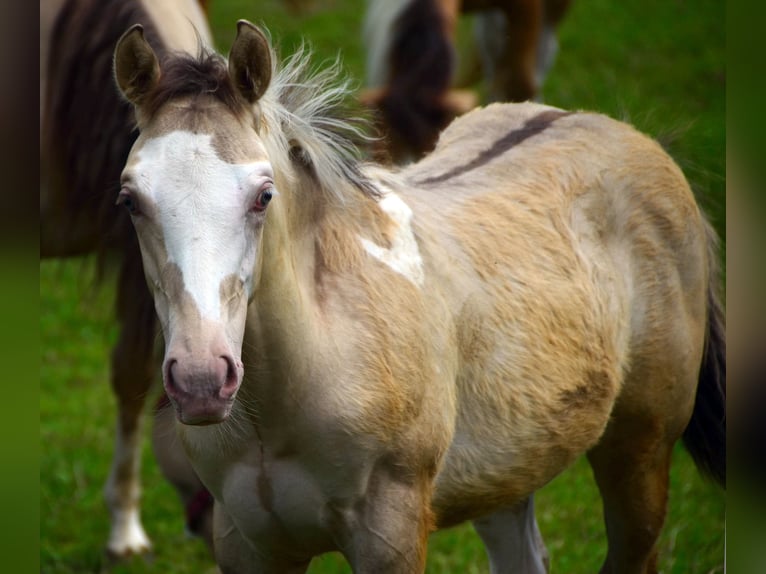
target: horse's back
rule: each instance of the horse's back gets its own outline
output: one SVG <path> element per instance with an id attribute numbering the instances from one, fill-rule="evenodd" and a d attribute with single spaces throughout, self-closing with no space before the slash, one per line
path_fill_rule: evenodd
<path id="1" fill-rule="evenodd" d="M 454 441 L 438 483 L 436 504 L 445 523 L 463 519 L 463 509 L 446 507 L 456 491 L 474 490 L 475 498 L 466 508 L 500 490 L 512 499 L 534 491 L 600 439 L 618 396 L 628 407 L 656 414 L 692 401 L 705 315 L 705 232 L 699 212 L 681 171 L 655 142 L 626 125 L 596 114 L 573 113 L 535 104 L 491 106 L 464 116 L 443 132 L 435 152 L 403 173 L 424 250 L 440 253 L 432 259 L 442 261 L 447 250 L 451 266 L 433 266 L 434 288 L 447 293 L 457 333 L 459 410 Z M 668 380 L 631 382 L 664 369 L 685 380 L 660 394 Z M 670 365 L 682 354 L 682 367 Z"/>
<path id="2" fill-rule="evenodd" d="M 443 133 L 434 153 L 404 172 L 413 191 L 411 200 L 424 206 L 421 221 L 451 219 L 445 233 L 459 236 L 464 246 L 486 234 L 495 234 L 497 242 L 490 250 L 493 268 L 506 263 L 510 272 L 529 262 L 529 282 L 545 281 L 573 282 L 572 270 L 581 264 L 588 272 L 581 278 L 596 290 L 604 290 L 609 276 L 617 298 L 629 305 L 631 346 L 638 344 L 648 322 L 653 322 L 651 332 L 662 320 L 662 315 L 642 306 L 665 303 L 673 297 L 671 308 L 680 303 L 686 313 L 703 318 L 707 275 L 707 234 L 704 219 L 682 171 L 658 143 L 626 124 L 596 113 L 569 112 L 537 104 L 494 104 L 457 120 Z M 491 277 L 489 262 L 471 261 L 475 272 Z M 619 309 L 609 308 L 608 314 L 623 314 Z"/>

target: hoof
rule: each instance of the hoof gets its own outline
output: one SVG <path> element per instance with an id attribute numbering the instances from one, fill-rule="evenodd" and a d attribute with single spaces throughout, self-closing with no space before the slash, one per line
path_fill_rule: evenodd
<path id="1" fill-rule="evenodd" d="M 141 524 L 138 513 L 135 509 L 119 512 L 113 512 L 110 535 L 106 548 L 106 554 L 109 559 L 115 561 L 123 561 L 135 556 L 145 556 L 151 553 L 151 543 Z"/>
<path id="2" fill-rule="evenodd" d="M 105 551 L 107 564 L 113 564 L 129 562 L 137 558 L 139 558 L 147 562 L 152 562 L 154 558 L 154 554 L 150 545 L 145 545 L 139 546 L 118 549 L 107 547 Z"/>
<path id="3" fill-rule="evenodd" d="M 106 555 L 109 562 L 121 562 L 128 561 L 135 557 L 141 557 L 148 559 L 152 559 L 152 545 L 142 530 L 141 532 L 133 532 L 134 536 L 117 540 L 111 540 L 106 548 Z"/>

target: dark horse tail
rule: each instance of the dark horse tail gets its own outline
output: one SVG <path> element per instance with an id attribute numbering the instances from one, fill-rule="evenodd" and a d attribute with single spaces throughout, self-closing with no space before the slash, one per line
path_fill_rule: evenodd
<path id="1" fill-rule="evenodd" d="M 683 441 L 700 471 L 725 487 L 726 477 L 726 364 L 725 319 L 724 311 L 719 295 L 719 284 L 720 278 L 719 267 L 718 238 L 711 226 L 707 223 L 709 274 L 705 346 L 699 376 L 695 405 L 691 419 L 683 435 Z"/>

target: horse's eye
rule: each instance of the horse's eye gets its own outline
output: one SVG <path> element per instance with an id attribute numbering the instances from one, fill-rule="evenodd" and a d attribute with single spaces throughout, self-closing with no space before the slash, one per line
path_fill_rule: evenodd
<path id="1" fill-rule="evenodd" d="M 252 211 L 261 212 L 265 210 L 272 199 L 275 193 L 273 187 L 266 187 L 259 192 L 253 205 Z"/>
<path id="2" fill-rule="evenodd" d="M 138 215 L 140 212 L 138 202 L 129 191 L 123 189 L 119 194 L 116 204 L 125 208 L 130 214 L 132 216 Z"/>

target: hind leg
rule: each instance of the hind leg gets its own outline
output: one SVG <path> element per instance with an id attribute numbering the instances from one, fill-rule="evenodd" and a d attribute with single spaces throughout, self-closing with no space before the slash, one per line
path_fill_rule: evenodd
<path id="1" fill-rule="evenodd" d="M 155 320 L 153 305 L 140 270 L 140 264 L 131 263 L 126 260 L 122 267 L 118 290 L 117 314 L 121 327 L 119 339 L 113 351 L 111 381 L 117 404 L 118 418 L 116 428 L 115 449 L 110 473 L 104 491 L 106 502 L 110 512 L 111 522 L 107 551 L 111 556 L 117 558 L 147 552 L 150 548 L 150 542 L 141 524 L 139 506 L 140 490 L 141 417 L 145 401 L 157 371 L 154 354 Z"/>
<path id="2" fill-rule="evenodd" d="M 514 508 L 500 510 L 488 516 L 473 521 L 474 527 L 484 544 L 489 557 L 491 574 L 510 574 L 514 573 L 545 574 L 549 567 L 548 555 L 535 518 L 533 497 L 531 496 Z"/>
<path id="3" fill-rule="evenodd" d="M 647 421 L 635 421 L 632 425 L 618 419 L 618 423 L 610 425 L 603 439 L 588 455 L 603 501 L 608 543 L 607 557 L 601 569 L 601 573 L 644 574 L 657 572 L 656 557 L 656 543 L 663 525 L 666 512 L 670 463 L 673 441 L 668 441 L 665 431 L 657 430 L 647 433 Z"/>

